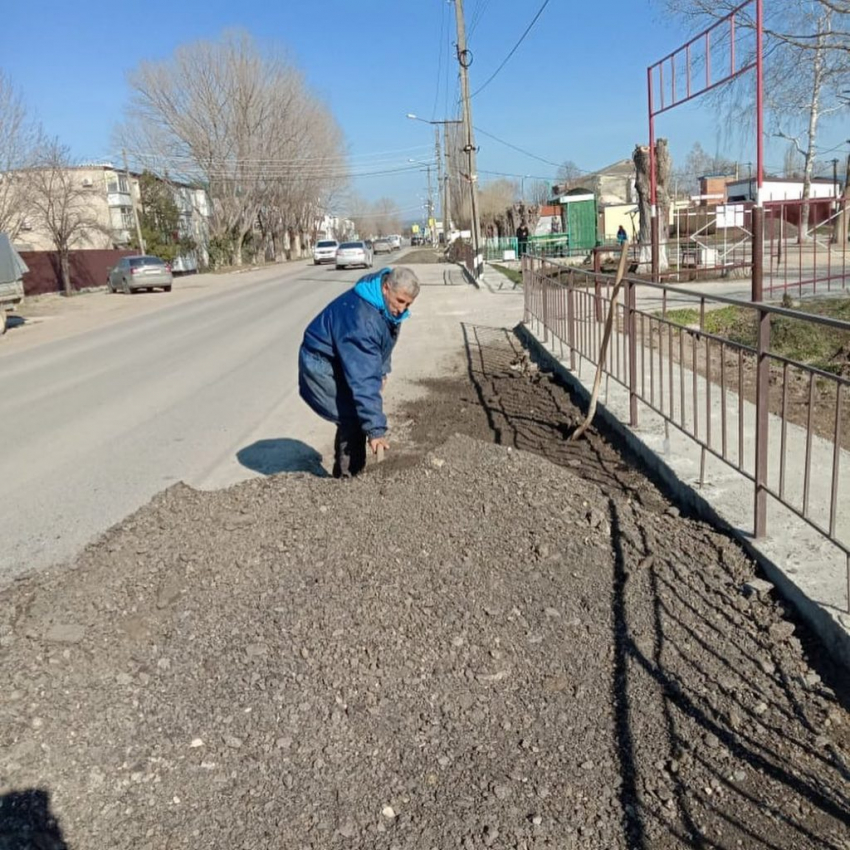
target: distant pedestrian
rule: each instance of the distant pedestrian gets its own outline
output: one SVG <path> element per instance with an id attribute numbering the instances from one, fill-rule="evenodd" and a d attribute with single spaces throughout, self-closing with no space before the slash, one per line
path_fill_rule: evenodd
<path id="1" fill-rule="evenodd" d="M 529 229 L 524 218 L 522 220 L 516 232 L 516 237 L 518 245 L 518 251 L 519 257 L 526 255 L 529 236 Z"/>
<path id="2" fill-rule="evenodd" d="M 302 398 L 319 416 L 337 424 L 333 476 L 339 478 L 349 478 L 361 473 L 366 464 L 366 444 L 376 454 L 380 448 L 388 449 L 386 416 L 383 411 L 382 393 L 391 367 L 391 357 L 403 321 L 409 317 L 409 308 L 419 293 L 420 284 L 414 272 L 406 268 L 383 269 L 360 279 L 355 286 L 331 302 L 306 328 L 299 354 L 299 391 Z"/>
<path id="3" fill-rule="evenodd" d="M 623 225 L 620 225 L 616 236 L 617 242 L 621 246 L 628 241 L 628 235 Z"/>

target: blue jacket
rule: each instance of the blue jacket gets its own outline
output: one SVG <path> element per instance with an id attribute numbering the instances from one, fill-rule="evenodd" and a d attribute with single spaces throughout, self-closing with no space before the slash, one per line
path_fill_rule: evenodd
<path id="1" fill-rule="evenodd" d="M 383 410 L 381 391 L 383 377 L 391 371 L 391 355 L 398 337 L 401 322 L 409 316 L 407 311 L 399 317 L 394 317 L 388 312 L 381 293 L 382 277 L 391 270 L 386 268 L 360 279 L 355 287 L 332 301 L 306 328 L 299 355 L 299 391 L 301 396 L 318 415 L 336 423 L 356 420 L 368 437 L 383 436 L 388 428 Z"/>

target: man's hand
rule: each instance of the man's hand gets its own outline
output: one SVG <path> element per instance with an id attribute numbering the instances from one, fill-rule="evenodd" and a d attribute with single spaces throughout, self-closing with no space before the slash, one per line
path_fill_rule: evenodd
<path id="1" fill-rule="evenodd" d="M 389 450 L 389 443 L 385 437 L 373 437 L 368 439 L 369 446 L 373 454 L 378 454 L 379 448 L 383 449 L 385 451 Z"/>

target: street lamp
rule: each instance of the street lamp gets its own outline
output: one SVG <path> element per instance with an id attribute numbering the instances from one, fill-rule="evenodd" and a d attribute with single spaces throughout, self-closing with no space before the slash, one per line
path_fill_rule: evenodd
<path id="1" fill-rule="evenodd" d="M 406 118 L 435 126 L 435 148 L 438 171 L 438 184 L 442 192 L 441 212 L 443 220 L 444 239 L 448 242 L 448 236 L 451 226 L 451 220 L 449 182 L 449 147 L 448 124 L 463 124 L 462 120 L 429 120 L 421 118 L 413 113 L 407 113 Z M 444 147 L 443 154 L 445 162 L 445 169 L 442 168 L 443 160 L 440 155 L 440 143 L 439 128 L 442 124 L 444 132 Z"/>

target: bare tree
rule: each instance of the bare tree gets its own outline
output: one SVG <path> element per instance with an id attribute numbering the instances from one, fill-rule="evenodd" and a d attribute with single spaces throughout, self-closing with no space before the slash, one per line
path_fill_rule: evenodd
<path id="1" fill-rule="evenodd" d="M 109 234 L 108 228 L 100 222 L 92 211 L 90 202 L 91 194 L 82 184 L 78 170 L 74 168 L 68 149 L 55 138 L 44 143 L 35 166 L 30 172 L 29 182 L 31 213 L 37 224 L 50 235 L 58 257 L 63 289 L 66 296 L 74 295 L 70 271 L 70 253 L 73 248 L 94 243 L 93 237 L 98 234 Z"/>
<path id="2" fill-rule="evenodd" d="M 793 179 L 801 179 L 805 168 L 805 161 L 798 149 L 793 143 L 789 143 L 783 158 L 783 177 Z"/>
<path id="3" fill-rule="evenodd" d="M 556 180 L 557 185 L 563 190 L 568 190 L 577 186 L 579 183 L 583 173 L 574 162 L 570 160 L 565 160 L 559 168 L 557 173 Z"/>
<path id="4" fill-rule="evenodd" d="M 526 190 L 528 195 L 529 204 L 541 206 L 547 204 L 552 197 L 551 185 L 547 181 L 539 179 L 529 183 Z"/>
<path id="5" fill-rule="evenodd" d="M 30 181 L 32 170 L 41 141 L 41 131 L 39 126 L 29 119 L 27 110 L 20 95 L 7 75 L 0 68 L 0 232 L 6 232 L 13 241 L 31 210 L 31 192 Z"/>
<path id="6" fill-rule="evenodd" d="M 255 229 L 279 256 L 281 236 L 285 234 L 291 254 L 300 255 L 303 234 L 310 233 L 322 197 L 347 179 L 347 164 L 340 131 L 327 109 L 309 91 L 300 73 L 275 54 L 264 54 L 246 34 L 228 34 L 219 42 L 199 42 L 178 48 L 171 59 L 157 63 L 143 63 L 129 78 L 134 94 L 124 139 L 143 141 L 133 146 L 135 157 L 153 171 L 183 172 L 185 179 L 203 183 L 212 203 L 211 237 L 224 261 L 240 265 Z"/>
<path id="7" fill-rule="evenodd" d="M 694 193 L 699 189 L 699 179 L 704 176 L 713 174 L 718 175 L 731 176 L 735 175 L 737 166 L 734 161 L 719 155 L 711 156 L 704 149 L 699 141 L 696 141 L 687 155 L 681 168 L 675 170 L 673 174 L 673 180 L 679 184 L 679 189 L 687 195 Z"/>
<path id="8" fill-rule="evenodd" d="M 519 186 L 516 181 L 501 178 L 482 186 L 479 192 L 479 210 L 482 227 L 486 232 L 493 230 L 493 235 L 501 236 L 506 235 L 507 223 L 506 224 L 507 211 L 512 208 L 519 194 Z"/>

